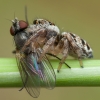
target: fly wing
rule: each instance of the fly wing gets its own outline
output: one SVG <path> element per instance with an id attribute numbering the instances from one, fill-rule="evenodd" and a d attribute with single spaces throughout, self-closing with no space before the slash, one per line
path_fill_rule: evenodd
<path id="1" fill-rule="evenodd" d="M 17 57 L 17 62 L 20 73 L 22 80 L 22 81 L 24 85 L 24 86 L 29 94 L 33 97 L 35 98 L 39 96 L 40 92 L 40 77 L 38 71 L 38 67 L 36 63 L 37 63 L 34 57 L 34 55 L 30 54 L 31 55 L 27 55 L 29 56 L 24 58 L 19 59 L 19 57 Z"/>
<path id="2" fill-rule="evenodd" d="M 44 56 L 39 64 L 39 66 L 42 72 L 42 78 L 41 78 L 43 83 L 45 87 L 49 89 L 53 89 L 55 87 L 56 77 L 54 70 L 50 62 L 46 56 L 45 54 Z M 37 51 L 38 55 L 39 57 L 41 53 L 41 51 L 40 50 Z"/>

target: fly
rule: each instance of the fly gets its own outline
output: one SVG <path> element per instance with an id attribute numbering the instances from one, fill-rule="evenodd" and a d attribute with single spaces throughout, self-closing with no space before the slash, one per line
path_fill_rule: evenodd
<path id="1" fill-rule="evenodd" d="M 45 20 L 45 23 L 43 24 L 35 24 L 35 20 L 33 24 L 34 25 L 29 25 L 29 24 L 26 17 L 26 21 L 20 20 L 17 19 L 19 18 L 14 18 L 16 19 L 12 20 L 12 25 L 10 29 L 10 32 L 14 39 L 15 44 L 16 48 L 15 54 L 17 62 L 17 63 L 21 77 L 23 83 L 23 87 L 19 90 L 21 90 L 25 87 L 27 91 L 32 97 L 36 98 L 40 95 L 40 91 L 41 83 L 42 82 L 44 87 L 46 87 L 48 89 L 53 89 L 55 87 L 56 77 L 54 70 L 51 64 L 46 55 L 46 54 L 42 56 L 42 58 L 40 62 L 39 59 L 41 55 L 42 55 L 43 51 L 42 47 L 48 39 L 48 38 L 52 37 L 52 35 L 56 36 L 59 32 L 59 28 L 58 27 L 54 25 L 50 26 L 51 24 L 51 23 Z M 59 60 L 61 59 L 57 57 Z M 47 35 L 48 33 L 48 37 Z"/>

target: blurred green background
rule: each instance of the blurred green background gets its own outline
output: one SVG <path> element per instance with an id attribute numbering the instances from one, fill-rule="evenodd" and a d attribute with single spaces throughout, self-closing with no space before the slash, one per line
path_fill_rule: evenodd
<path id="1" fill-rule="evenodd" d="M 14 19 L 14 14 L 20 19 L 21 19 L 25 20 L 24 7 L 26 5 L 27 5 L 28 11 L 28 17 L 30 24 L 31 24 L 34 19 L 39 18 L 44 18 L 50 20 L 50 21 L 55 23 L 60 29 L 62 31 L 69 31 L 74 33 L 78 35 L 87 41 L 91 46 L 93 50 L 94 54 L 94 59 L 100 59 L 99 51 L 100 49 L 100 38 L 100 1 L 98 0 L 58 0 L 60 1 L 54 0 L 8 0 L 0 0 L 0 47 L 0 57 L 14 57 L 11 52 L 15 47 L 14 48 L 13 38 L 10 34 L 9 29 L 10 31 L 11 22 L 5 19 L 10 19 L 10 20 Z M 81 100 L 99 100 L 100 98 L 100 94 L 99 96 L 100 91 L 100 87 L 66 87 L 62 88 L 58 87 L 60 88 L 54 88 L 56 89 L 50 91 L 45 89 L 41 89 L 41 94 L 39 98 L 36 100 L 62 100 L 60 99 L 67 100 Z M 8 88 L 2 89 L 4 88 L 0 89 L 0 99 L 7 100 L 30 100 L 34 99 L 30 97 L 25 90 L 25 89 L 21 92 L 18 91 L 18 88 L 14 88 L 12 89 Z"/>

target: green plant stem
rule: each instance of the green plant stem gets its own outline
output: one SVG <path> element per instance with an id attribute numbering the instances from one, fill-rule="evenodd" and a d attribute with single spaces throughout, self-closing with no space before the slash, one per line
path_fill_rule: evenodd
<path id="1" fill-rule="evenodd" d="M 56 75 L 56 86 L 60 86 L 58 87 L 65 86 L 100 86 L 100 60 L 85 60 L 83 61 L 84 67 L 85 68 L 80 68 L 79 66 L 79 62 L 76 60 L 67 60 L 66 63 L 72 68 L 70 69 L 66 66 L 64 64 L 60 71 L 61 72 L 57 73 L 57 69 L 59 62 L 58 60 L 51 60 L 51 62 L 55 71 Z M 13 58 L 0 58 L 0 87 L 20 87 L 22 86 L 22 82 L 20 76 L 16 62 L 17 61 Z"/>

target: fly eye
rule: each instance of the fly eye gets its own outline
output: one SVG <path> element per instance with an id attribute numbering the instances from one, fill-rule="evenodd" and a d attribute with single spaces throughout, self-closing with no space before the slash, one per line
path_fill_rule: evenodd
<path id="1" fill-rule="evenodd" d="M 13 36 L 19 31 L 24 29 L 28 27 L 28 23 L 22 20 L 14 22 L 13 23 L 13 24 L 10 29 L 10 34 Z"/>
<path id="2" fill-rule="evenodd" d="M 21 30 L 27 28 L 28 27 L 28 23 L 22 20 L 19 21 L 19 26 Z"/>
<path id="3" fill-rule="evenodd" d="M 15 34 L 15 32 L 13 26 L 12 25 L 10 29 L 10 33 L 13 37 Z"/>

